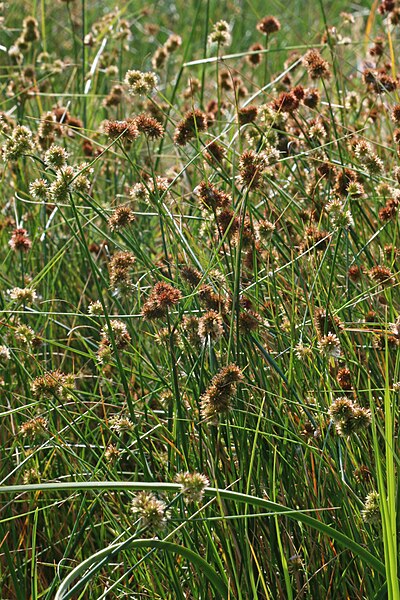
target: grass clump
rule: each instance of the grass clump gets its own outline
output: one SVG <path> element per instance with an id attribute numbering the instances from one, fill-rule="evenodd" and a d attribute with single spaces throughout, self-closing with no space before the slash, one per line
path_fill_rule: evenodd
<path id="1" fill-rule="evenodd" d="M 396 52 L 399 41 L 400 5 L 393 1 L 353 6 L 341 1 L 317 3 L 312 28 L 307 21 L 308 1 L 297 2 L 291 13 L 273 4 L 266 16 L 261 2 L 150 3 L 145 7 L 106 3 L 68 2 L 3 5 L 0 106 L 2 201 L 0 217 L 0 337 L 1 440 L 0 587 L 4 598 L 185 598 L 399 598 L 397 542 L 398 496 L 399 293 L 400 113 Z"/>

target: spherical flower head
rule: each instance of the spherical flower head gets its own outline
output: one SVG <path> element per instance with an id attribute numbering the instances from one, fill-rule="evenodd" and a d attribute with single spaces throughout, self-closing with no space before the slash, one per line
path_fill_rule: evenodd
<path id="1" fill-rule="evenodd" d="M 124 228 L 128 226 L 135 221 L 135 216 L 132 210 L 129 206 L 118 206 L 109 218 L 108 221 L 108 225 L 112 231 L 117 231 Z"/>
<path id="2" fill-rule="evenodd" d="M 328 413 L 332 420 L 336 422 L 350 417 L 353 413 L 354 408 L 354 404 L 350 398 L 346 397 L 339 397 L 333 402 L 329 408 Z"/>
<path id="3" fill-rule="evenodd" d="M 29 189 L 30 193 L 33 199 L 39 201 L 47 201 L 49 194 L 49 184 L 47 180 L 43 179 L 37 179 L 29 184 Z"/>
<path id="4" fill-rule="evenodd" d="M 59 170 L 66 166 L 68 157 L 69 155 L 67 151 L 62 147 L 56 144 L 52 144 L 49 149 L 45 152 L 44 159 L 45 164 L 49 167 Z"/>
<path id="5" fill-rule="evenodd" d="M 157 86 L 158 80 L 156 73 L 150 71 L 148 72 L 143 73 L 143 79 L 144 83 L 148 86 L 150 90 L 154 89 Z"/>
<path id="6" fill-rule="evenodd" d="M 371 422 L 371 412 L 370 410 L 360 406 L 349 398 L 345 397 L 340 397 L 335 400 L 329 408 L 328 412 L 334 423 L 337 432 L 341 437 L 352 435 L 368 428 Z"/>
<path id="7" fill-rule="evenodd" d="M 2 148 L 2 153 L 4 160 L 8 160 L 15 161 L 20 157 L 34 152 L 35 148 L 32 133 L 26 126 L 22 126 L 15 127 L 11 136 L 5 143 Z"/>
<path id="8" fill-rule="evenodd" d="M 329 79 L 331 76 L 330 70 L 328 62 L 324 59 L 318 51 L 314 49 L 310 49 L 304 57 L 303 62 L 307 69 L 310 78 L 315 79 Z"/>
<path id="9" fill-rule="evenodd" d="M 36 291 L 30 288 L 23 288 L 15 287 L 7 291 L 11 299 L 17 302 L 21 302 L 27 305 L 31 304 L 36 300 L 37 296 Z"/>
<path id="10" fill-rule="evenodd" d="M 184 472 L 178 474 L 174 480 L 182 486 L 182 493 L 187 504 L 194 502 L 199 502 L 203 499 L 204 493 L 205 488 L 209 486 L 209 482 L 208 478 L 204 475 L 200 473 L 196 472 L 191 473 L 189 472 Z"/>
<path id="11" fill-rule="evenodd" d="M 92 315 L 93 316 L 99 316 L 103 314 L 103 307 L 100 301 L 98 300 L 90 303 L 88 309 L 88 314 Z"/>
<path id="12" fill-rule="evenodd" d="M 16 228 L 13 232 L 10 240 L 9 245 L 13 250 L 23 252 L 27 252 L 31 249 L 32 243 L 30 239 L 29 239 L 27 230 L 23 228 Z"/>
<path id="13" fill-rule="evenodd" d="M 36 336 L 34 330 L 30 327 L 24 324 L 23 324 L 16 326 L 15 335 L 15 339 L 20 342 L 28 346 L 32 343 Z"/>
<path id="14" fill-rule="evenodd" d="M 0 362 L 5 362 L 9 360 L 11 356 L 10 351 L 8 347 L 4 345 L 0 345 Z"/>
<path id="15" fill-rule="evenodd" d="M 326 210 L 330 216 L 334 227 L 347 229 L 352 226 L 354 226 L 354 221 L 351 214 L 351 210 L 345 210 L 344 205 L 342 201 L 338 199 L 335 199 L 327 204 Z"/>
<path id="16" fill-rule="evenodd" d="M 141 81 L 142 77 L 142 72 L 138 70 L 128 70 L 125 76 L 124 81 L 125 84 L 130 87 L 134 86 L 136 84 Z"/>
<path id="17" fill-rule="evenodd" d="M 370 143 L 364 140 L 359 140 L 354 146 L 354 153 L 359 161 L 364 164 L 368 163 L 368 162 L 374 154 L 373 149 Z"/>
<path id="18" fill-rule="evenodd" d="M 104 457 L 106 461 L 112 464 L 113 464 L 118 461 L 119 457 L 120 459 L 121 452 L 115 445 L 111 444 L 109 444 L 106 449 L 104 453 Z"/>
<path id="19" fill-rule="evenodd" d="M 304 345 L 301 341 L 295 346 L 294 350 L 296 355 L 299 360 L 304 360 L 311 357 L 313 353 L 312 352 L 312 348 L 309 346 Z"/>
<path id="20" fill-rule="evenodd" d="M 110 321 L 110 327 L 107 323 L 101 331 L 102 336 L 103 340 L 107 341 L 111 346 L 111 340 L 112 334 L 117 348 L 121 349 L 127 346 L 131 342 L 131 337 L 124 322 L 118 319 L 114 319 Z"/>
<path id="21" fill-rule="evenodd" d="M 231 42 L 231 36 L 229 30 L 229 26 L 227 22 L 223 20 L 221 20 L 214 24 L 213 29 L 208 39 L 210 44 L 217 44 L 220 46 L 228 46 Z"/>
<path id="22" fill-rule="evenodd" d="M 150 192 L 148 188 L 143 183 L 139 182 L 135 184 L 134 184 L 130 191 L 130 197 L 134 200 L 138 200 L 146 202 L 146 203 L 150 201 Z"/>
<path id="23" fill-rule="evenodd" d="M 367 408 L 356 405 L 353 410 L 353 413 L 351 417 L 348 421 L 350 423 L 352 432 L 359 432 L 364 430 L 368 428 L 371 423 L 371 411 Z"/>
<path id="24" fill-rule="evenodd" d="M 277 32 L 281 29 L 281 25 L 278 19 L 272 16 L 266 16 L 259 21 L 256 27 L 259 32 L 267 35 L 273 33 Z"/>
<path id="25" fill-rule="evenodd" d="M 56 203 L 64 203 L 68 201 L 70 188 L 69 189 L 68 181 L 62 177 L 62 175 L 56 178 L 51 184 L 49 190 L 49 195 L 52 201 Z"/>
<path id="26" fill-rule="evenodd" d="M 157 76 L 154 72 L 146 72 L 144 73 L 137 70 L 129 70 L 125 76 L 124 83 L 128 86 L 128 90 L 131 95 L 146 95 L 150 94 L 157 85 L 158 81 Z"/>
<path id="27" fill-rule="evenodd" d="M 45 436 L 48 425 L 47 419 L 43 417 L 36 417 L 22 424 L 19 428 L 19 433 L 24 437 L 28 437 L 33 439 Z"/>
<path id="28" fill-rule="evenodd" d="M 55 396 L 60 396 L 65 398 L 68 394 L 67 389 L 69 390 L 73 385 L 74 378 L 72 375 L 72 381 L 68 375 L 67 375 L 58 370 L 54 370 L 46 373 L 42 376 L 36 377 L 31 383 L 31 390 L 35 398 L 43 399 L 44 398 L 51 399 Z"/>
<path id="29" fill-rule="evenodd" d="M 165 502 L 158 499 L 152 494 L 146 491 L 143 491 L 138 493 L 132 502 L 131 507 L 132 512 L 136 517 L 141 519 L 141 524 L 148 529 L 150 533 L 155 533 L 164 528 L 169 516 Z"/>
<path id="30" fill-rule="evenodd" d="M 331 356 L 337 359 L 341 354 L 341 350 L 339 338 L 335 334 L 329 333 L 325 336 L 321 337 L 318 343 L 318 346 L 322 354 L 326 356 Z"/>
<path id="31" fill-rule="evenodd" d="M 379 523 L 381 520 L 381 516 L 379 504 L 379 494 L 374 490 L 367 495 L 365 500 L 364 507 L 361 513 L 364 522 L 369 523 Z"/>
<path id="32" fill-rule="evenodd" d="M 134 425 L 128 417 L 119 415 L 115 415 L 109 419 L 109 426 L 111 430 L 115 431 L 118 435 L 122 435 L 125 432 L 129 432 L 134 430 Z"/>
<path id="33" fill-rule="evenodd" d="M 354 181 L 350 181 L 347 187 L 347 192 L 349 196 L 356 197 L 360 197 L 364 195 L 365 191 L 363 186 L 360 182 Z"/>
<path id="34" fill-rule="evenodd" d="M 156 119 L 146 114 L 142 114 L 135 118 L 135 124 L 139 133 L 143 133 L 147 137 L 150 139 L 155 139 L 163 137 L 164 133 L 164 128 L 160 122 Z"/>
<path id="35" fill-rule="evenodd" d="M 199 319 L 198 331 L 200 338 L 204 341 L 209 340 L 213 342 L 217 341 L 223 334 L 223 323 L 221 315 L 214 310 L 209 311 Z"/>

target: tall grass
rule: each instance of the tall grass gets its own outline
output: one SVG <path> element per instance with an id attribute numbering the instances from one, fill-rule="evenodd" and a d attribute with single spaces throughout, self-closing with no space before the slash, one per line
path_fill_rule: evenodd
<path id="1" fill-rule="evenodd" d="M 4 16 L 0 57 L 2 180 L 0 303 L 1 460 L 0 465 L 0 597 L 5 599 L 144 598 L 399 599 L 398 532 L 399 259 L 400 108 L 397 85 L 398 11 L 388 3 L 300 2 L 287 5 L 256 1 L 124 3 L 123 7 L 75 0 L 69 2 L 21 4 L 18 0 L 2 8 Z"/>

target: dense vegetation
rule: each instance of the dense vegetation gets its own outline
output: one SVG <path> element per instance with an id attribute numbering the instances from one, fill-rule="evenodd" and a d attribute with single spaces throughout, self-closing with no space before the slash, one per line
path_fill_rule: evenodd
<path id="1" fill-rule="evenodd" d="M 398 519 L 398 401 L 400 389 L 400 299 L 399 295 L 400 115 L 399 82 L 400 4 L 397 0 L 351 3 L 343 0 L 283 3 L 257 0 L 122 2 L 85 0 L 26 2 L 1 3 L 0 85 L 1 175 L 0 250 L 0 379 L 1 425 L 0 587 L 2 600 L 101 599 L 399 599 L 397 541 Z"/>

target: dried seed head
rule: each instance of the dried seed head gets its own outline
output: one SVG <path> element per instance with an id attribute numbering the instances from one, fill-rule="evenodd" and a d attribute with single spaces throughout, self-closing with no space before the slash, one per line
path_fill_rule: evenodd
<path id="1" fill-rule="evenodd" d="M 331 74 L 328 62 L 324 59 L 318 51 L 314 49 L 310 49 L 304 57 L 303 62 L 307 69 L 309 76 L 313 79 L 329 79 L 331 76 Z"/>
<path id="2" fill-rule="evenodd" d="M 351 374 L 350 370 L 346 367 L 340 368 L 337 374 L 337 380 L 340 387 L 345 390 L 351 390 L 352 388 L 351 378 Z"/>
<path id="3" fill-rule="evenodd" d="M 293 113 L 299 106 L 300 101 L 298 97 L 292 92 L 282 92 L 271 104 L 272 109 L 276 112 L 287 113 Z"/>
<path id="4" fill-rule="evenodd" d="M 171 34 L 165 43 L 164 46 L 166 50 L 169 54 L 174 53 L 182 44 L 182 39 L 179 35 L 175 34 Z"/>
<path id="5" fill-rule="evenodd" d="M 196 137 L 197 133 L 206 131 L 208 127 L 207 115 L 199 109 L 195 109 L 187 112 L 182 120 L 177 125 L 174 135 L 174 142 L 178 145 L 184 146 L 192 139 Z"/>
<path id="6" fill-rule="evenodd" d="M 135 216 L 132 210 L 129 206 L 118 206 L 109 218 L 108 221 L 109 226 L 112 231 L 120 230 L 125 228 L 135 221 Z"/>
<path id="7" fill-rule="evenodd" d="M 343 330 L 343 324 L 340 319 L 336 316 L 332 317 L 331 315 L 327 314 L 326 310 L 322 308 L 316 308 L 314 312 L 314 316 L 313 318 L 318 337 L 321 337 L 327 333 L 330 332 Z"/>
<path id="8" fill-rule="evenodd" d="M 203 206 L 209 210 L 214 210 L 214 211 L 218 208 L 223 208 L 231 204 L 232 200 L 231 196 L 228 194 L 219 190 L 209 182 L 203 181 L 195 188 L 194 192 L 198 195 L 203 205 Z"/>
<path id="9" fill-rule="evenodd" d="M 161 69 L 165 64 L 168 57 L 168 52 L 164 46 L 158 48 L 157 49 L 153 55 L 151 62 L 153 68 L 156 69 Z"/>
<path id="10" fill-rule="evenodd" d="M 319 91 L 315 88 L 310 88 L 306 90 L 305 89 L 304 97 L 303 95 L 302 101 L 304 105 L 312 109 L 315 109 L 318 105 L 320 101 L 320 95 Z"/>
<path id="11" fill-rule="evenodd" d="M 400 104 L 398 104 L 393 107 L 391 115 L 392 119 L 396 125 L 400 125 Z"/>
<path id="12" fill-rule="evenodd" d="M 31 383 L 31 390 L 35 398 L 44 399 L 51 399 L 55 396 L 64 398 L 68 398 L 70 392 L 74 385 L 74 375 L 67 375 L 58 370 L 54 370 L 46 373 L 42 376 L 35 378 Z"/>
<path id="13" fill-rule="evenodd" d="M 383 286 L 389 286 L 395 284 L 395 279 L 392 273 L 388 267 L 378 265 L 369 270 L 369 274 L 370 278 L 375 282 Z"/>
<path id="14" fill-rule="evenodd" d="M 139 135 L 139 132 L 135 120 L 130 119 L 122 121 L 104 121 L 103 128 L 106 135 L 112 139 L 120 138 L 125 141 L 130 142 L 134 141 Z"/>
<path id="15" fill-rule="evenodd" d="M 196 287 L 198 286 L 202 278 L 202 276 L 201 272 L 194 268 L 188 265 L 183 265 L 180 269 L 180 273 L 183 279 L 188 282 L 191 286 Z"/>
<path id="16" fill-rule="evenodd" d="M 223 334 L 223 323 L 221 315 L 215 311 L 210 310 L 199 319 L 198 330 L 199 335 L 203 342 L 209 340 L 213 342 L 217 341 Z"/>
<path id="17" fill-rule="evenodd" d="M 197 348 L 201 345 L 201 339 L 198 332 L 199 326 L 199 319 L 192 315 L 184 315 L 182 322 L 182 328 L 184 332 L 188 342 L 192 347 Z"/>
<path id="18" fill-rule="evenodd" d="M 115 253 L 109 263 L 110 283 L 113 288 L 120 288 L 124 291 L 128 291 L 132 286 L 130 276 L 130 272 L 136 260 L 134 255 L 129 252 L 120 251 L 120 252 Z"/>
<path id="19" fill-rule="evenodd" d="M 257 106 L 255 105 L 248 105 L 248 106 L 241 108 L 238 112 L 238 119 L 239 125 L 243 125 L 247 124 L 252 123 L 256 120 L 259 110 Z"/>
<path id="20" fill-rule="evenodd" d="M 153 288 L 148 299 L 143 305 L 142 312 L 143 317 L 148 320 L 165 317 L 167 313 L 168 308 L 171 308 L 179 302 L 182 296 L 181 292 L 166 282 L 158 282 Z"/>
<path id="21" fill-rule="evenodd" d="M 254 67 L 259 65 L 260 64 L 262 60 L 262 56 L 261 51 L 265 50 L 264 49 L 262 45 L 258 43 L 251 45 L 248 52 L 252 53 L 246 56 L 246 60 L 250 65 Z"/>
<path id="22" fill-rule="evenodd" d="M 232 398 L 236 391 L 237 384 L 243 380 L 243 373 L 236 365 L 232 364 L 224 368 L 216 375 L 213 378 L 210 385 L 201 398 L 201 408 L 204 419 L 210 419 L 215 423 L 220 415 L 230 411 Z"/>
<path id="23" fill-rule="evenodd" d="M 31 249 L 32 243 L 28 236 L 27 230 L 23 228 L 16 228 L 13 232 L 9 244 L 14 251 L 27 252 Z"/>
<path id="24" fill-rule="evenodd" d="M 147 138 L 153 139 L 162 138 L 164 135 L 164 128 L 160 122 L 156 119 L 149 115 L 145 114 L 141 114 L 135 118 L 134 122 L 139 133 L 143 133 Z"/>
<path id="25" fill-rule="evenodd" d="M 277 32 L 281 29 L 281 25 L 279 21 L 275 17 L 271 16 L 266 16 L 258 22 L 256 27 L 258 31 L 264 34 L 269 34 Z"/>

